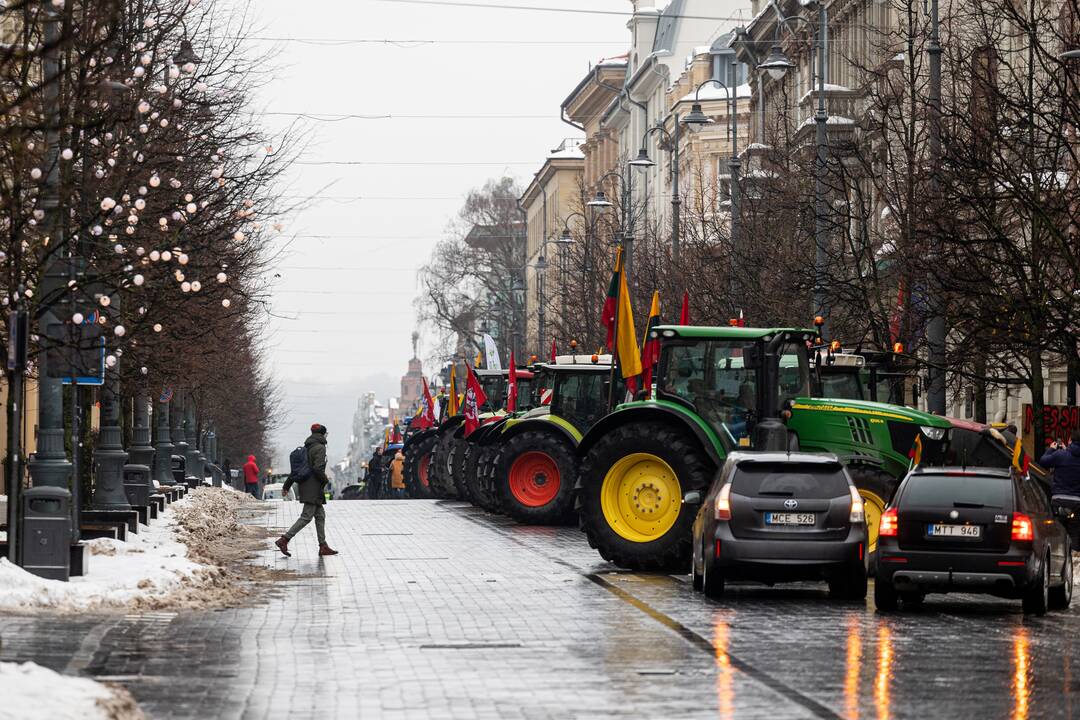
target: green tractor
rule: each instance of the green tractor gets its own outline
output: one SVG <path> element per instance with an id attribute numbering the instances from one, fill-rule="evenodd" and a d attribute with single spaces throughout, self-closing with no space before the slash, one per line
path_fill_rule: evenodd
<path id="1" fill-rule="evenodd" d="M 574 486 L 578 471 L 576 448 L 584 433 L 607 412 L 611 371 L 610 356 L 559 356 L 555 363 L 543 365 L 540 371 L 547 400 L 530 411 L 506 420 L 488 432 L 480 442 L 486 450 L 485 461 L 478 465 L 475 481 L 487 496 L 490 510 L 503 512 L 523 524 L 550 525 L 572 523 L 574 516 Z"/>
<path id="2" fill-rule="evenodd" d="M 917 366 L 913 361 L 899 354 L 877 351 L 833 352 L 824 347 L 811 354 L 815 396 L 839 399 L 867 400 L 902 405 L 906 404 L 907 386 L 912 379 L 917 377 Z"/>
<path id="3" fill-rule="evenodd" d="M 685 572 L 691 556 L 691 526 L 703 495 L 729 452 L 738 449 L 821 451 L 835 453 L 845 463 L 865 501 L 871 553 L 876 549 L 878 519 L 907 467 L 918 437 L 924 457 L 942 456 L 947 445 L 950 423 L 945 419 L 900 406 L 861 400 L 811 398 L 810 345 L 817 337 L 814 330 L 662 326 L 649 331 L 661 340 L 661 358 L 654 380 L 653 399 L 623 404 L 588 431 L 579 444 L 578 512 L 589 542 L 606 559 L 626 568 Z"/>

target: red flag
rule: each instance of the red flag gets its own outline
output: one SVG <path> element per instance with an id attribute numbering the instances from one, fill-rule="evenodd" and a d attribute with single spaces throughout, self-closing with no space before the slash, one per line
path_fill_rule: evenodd
<path id="1" fill-rule="evenodd" d="M 393 426 L 393 432 L 392 436 L 391 443 L 399 443 L 403 442 L 403 438 L 398 424 L 395 422 Z"/>
<path id="2" fill-rule="evenodd" d="M 690 324 L 689 298 L 688 291 L 684 291 L 680 315 L 679 324 L 685 326 Z"/>
<path id="3" fill-rule="evenodd" d="M 607 330 L 606 345 L 609 351 L 613 350 L 616 330 L 617 300 L 619 291 L 619 284 L 622 256 L 620 251 L 616 258 L 616 263 L 602 310 L 602 322 Z"/>
<path id="4" fill-rule="evenodd" d="M 514 353 L 512 348 L 510 352 L 508 383 L 508 390 L 506 404 L 506 410 L 509 414 L 515 412 L 518 388 L 516 374 L 516 366 Z"/>
<path id="5" fill-rule="evenodd" d="M 550 362 L 553 364 L 557 362 L 557 349 L 556 340 L 553 338 L 550 351 Z"/>
<path id="6" fill-rule="evenodd" d="M 487 398 L 472 368 L 467 366 L 467 380 L 463 406 L 464 422 L 464 434 L 467 438 L 480 424 L 479 417 L 480 407 L 487 402 Z"/>
<path id="7" fill-rule="evenodd" d="M 425 429 L 434 427 L 436 423 L 435 412 L 435 403 L 430 391 L 426 378 L 422 378 L 423 390 L 420 415 L 412 422 L 413 428 Z"/>
<path id="8" fill-rule="evenodd" d="M 897 299 L 893 314 L 890 320 L 889 330 L 891 339 L 894 344 L 900 342 L 900 337 L 902 317 L 904 308 L 904 300 L 905 292 L 903 279 L 902 277 L 899 283 Z"/>
<path id="9" fill-rule="evenodd" d="M 651 392 L 652 377 L 653 371 L 659 361 L 660 349 L 660 342 L 658 337 L 653 337 L 652 331 L 660 322 L 660 303 L 658 291 L 654 291 L 643 342 L 642 358 L 643 380 L 643 387 L 646 392 Z"/>

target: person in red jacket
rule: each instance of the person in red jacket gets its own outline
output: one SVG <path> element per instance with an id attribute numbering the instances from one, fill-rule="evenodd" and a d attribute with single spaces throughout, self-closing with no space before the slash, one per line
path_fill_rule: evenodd
<path id="1" fill-rule="evenodd" d="M 249 455 L 246 462 L 243 467 L 245 486 L 245 490 L 254 497 L 258 498 L 258 489 L 259 469 L 255 461 L 255 455 Z"/>

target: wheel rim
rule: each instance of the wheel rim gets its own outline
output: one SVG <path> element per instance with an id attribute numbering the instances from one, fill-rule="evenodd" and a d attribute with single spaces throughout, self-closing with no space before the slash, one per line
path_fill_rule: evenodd
<path id="1" fill-rule="evenodd" d="M 558 465 L 549 454 L 539 451 L 528 451 L 517 457 L 510 468 L 508 480 L 511 493 L 518 502 L 529 507 L 542 507 L 555 499 L 561 486 L 561 476 Z"/>
<path id="2" fill-rule="evenodd" d="M 611 466 L 604 478 L 601 488 L 601 508 L 608 525 L 619 535 L 629 541 L 643 543 L 653 541 L 665 535 L 675 524 L 681 511 L 682 490 L 676 474 L 663 459 L 648 453 L 634 453 L 624 457 Z"/>
<path id="3" fill-rule="evenodd" d="M 875 493 L 871 491 L 863 489 L 859 489 L 859 493 L 863 500 L 864 506 L 864 515 L 867 527 L 868 537 L 868 552 L 872 552 L 876 551 L 880 518 L 884 511 L 886 503 L 882 498 Z"/>
<path id="4" fill-rule="evenodd" d="M 429 487 L 429 476 L 431 457 L 430 453 L 427 453 L 420 458 L 418 465 L 418 478 L 421 485 L 426 488 Z"/>

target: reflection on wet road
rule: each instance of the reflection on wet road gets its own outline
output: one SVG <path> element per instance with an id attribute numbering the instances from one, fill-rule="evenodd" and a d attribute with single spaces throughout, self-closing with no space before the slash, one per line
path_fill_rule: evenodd
<path id="1" fill-rule="evenodd" d="M 58 670 L 115 680 L 130 688 L 150 717 L 189 718 L 367 717 L 390 718 L 838 718 L 861 720 L 1072 718 L 1080 613 L 1072 611 L 1025 619 L 1017 602 L 974 596 L 931 596 L 916 610 L 882 615 L 871 604 L 829 601 L 824 585 L 769 587 L 732 584 L 722 601 L 710 601 L 692 590 L 688 577 L 625 573 L 600 560 L 575 528 L 527 528 L 458 503 L 390 501 L 331 503 L 327 530 L 343 554 L 327 561 L 316 560 L 313 537 L 297 536 L 293 558 L 286 561 L 266 552 L 262 562 L 305 574 L 266 590 L 265 602 L 253 607 L 214 612 L 193 611 L 145 616 L 0 617 L 0 660 L 33 660 Z M 284 526 L 294 505 L 270 523 Z"/>

